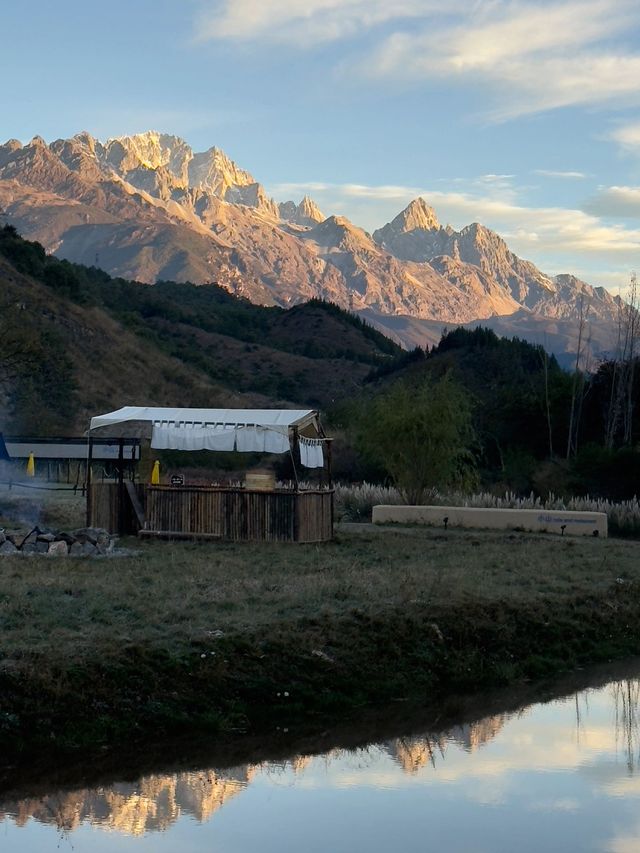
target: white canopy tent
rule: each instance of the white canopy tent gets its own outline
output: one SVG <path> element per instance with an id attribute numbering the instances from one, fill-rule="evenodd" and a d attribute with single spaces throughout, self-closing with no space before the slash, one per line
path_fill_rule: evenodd
<path id="1" fill-rule="evenodd" d="M 196 450 L 283 453 L 290 451 L 292 438 L 299 447 L 301 464 L 310 468 L 324 467 L 323 445 L 326 441 L 319 419 L 318 412 L 313 410 L 263 409 L 206 409 L 127 406 L 113 412 L 93 417 L 90 422 L 89 438 L 95 430 L 100 434 L 121 437 L 131 428 L 151 439 L 151 446 L 156 449 Z"/>

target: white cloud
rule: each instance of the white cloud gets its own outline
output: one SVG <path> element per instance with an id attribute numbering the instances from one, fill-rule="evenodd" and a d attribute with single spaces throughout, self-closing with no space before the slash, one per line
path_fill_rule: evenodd
<path id="1" fill-rule="evenodd" d="M 196 26 L 198 40 L 225 40 L 265 44 L 276 43 L 304 49 L 323 43 L 358 39 L 365 33 L 373 31 L 373 47 L 365 58 L 345 52 L 340 65 L 343 75 L 353 76 L 354 69 L 364 78 L 390 78 L 395 81 L 436 80 L 488 86 L 498 104 L 488 112 L 496 121 L 571 105 L 608 103 L 613 101 L 634 102 L 640 98 L 640 54 L 616 41 L 624 38 L 637 21 L 637 0 L 449 0 L 444 9 L 440 0 L 300 0 L 201 0 Z"/>
<path id="2" fill-rule="evenodd" d="M 426 28 L 419 32 L 397 32 L 387 37 L 360 69 L 365 75 L 411 79 L 438 79 L 471 83 L 488 83 L 501 94 L 500 105 L 492 111 L 493 118 L 499 119 L 571 105 L 603 102 L 615 99 L 638 97 L 637 79 L 640 72 L 640 56 L 623 50 L 598 47 L 604 40 L 623 34 L 633 21 L 634 5 L 628 0 L 592 0 L 588 2 L 542 3 L 508 3 L 500 1 L 482 8 L 487 10 L 472 23 L 462 23 L 438 29 Z"/>
<path id="3" fill-rule="evenodd" d="M 566 171 L 542 169 L 537 169 L 533 171 L 534 174 L 546 177 L 551 177 L 563 179 L 584 179 L 588 176 L 584 173 L 579 171 Z"/>
<path id="4" fill-rule="evenodd" d="M 640 187 L 634 186 L 611 186 L 601 191 L 587 202 L 584 206 L 585 211 L 597 216 L 614 217 L 640 218 Z"/>
<path id="5" fill-rule="evenodd" d="M 395 0 L 394 4 L 385 0 L 219 0 L 205 5 L 196 23 L 198 38 L 202 40 L 215 39 L 247 40 L 260 39 L 296 45 L 333 41 L 356 35 L 364 30 L 384 23 L 424 17 L 440 9 L 442 5 L 436 0 Z M 461 8 L 461 0 L 455 0 Z"/>
<path id="6" fill-rule="evenodd" d="M 629 22 L 629 2 L 609 0 L 590 0 L 590 2 L 567 2 L 553 5 L 498 2 L 481 6 L 479 16 L 464 15 L 464 23 L 437 29 L 429 28 L 417 33 L 397 33 L 388 38 L 378 54 L 379 63 L 376 73 L 395 72 L 412 75 L 485 71 L 494 74 L 506 63 L 518 65 L 527 57 L 566 56 L 567 51 L 600 42 L 603 38 L 621 31 Z M 469 24 L 470 19 L 479 22 Z"/>
<path id="7" fill-rule="evenodd" d="M 637 153 L 640 152 L 640 122 L 636 122 L 618 127 L 610 133 L 608 138 L 616 142 L 625 150 Z"/>

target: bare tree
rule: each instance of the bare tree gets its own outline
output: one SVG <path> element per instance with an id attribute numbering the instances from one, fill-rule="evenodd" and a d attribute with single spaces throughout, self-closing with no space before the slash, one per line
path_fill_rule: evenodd
<path id="1" fill-rule="evenodd" d="M 639 312 L 640 306 L 636 274 L 632 272 L 626 300 L 620 300 L 619 313 L 618 350 L 611 369 L 611 391 L 605 431 L 605 447 L 612 449 L 619 435 L 624 445 L 632 444 L 633 413 L 634 409 L 633 396 L 635 381 L 636 359 L 638 355 Z"/>
<path id="2" fill-rule="evenodd" d="M 581 362 L 583 355 L 583 342 L 590 305 L 585 305 L 584 294 L 581 292 L 579 305 L 578 334 L 576 357 L 573 380 L 566 455 L 567 460 L 577 449 L 577 441 L 584 390 L 584 373 L 581 368 Z"/>

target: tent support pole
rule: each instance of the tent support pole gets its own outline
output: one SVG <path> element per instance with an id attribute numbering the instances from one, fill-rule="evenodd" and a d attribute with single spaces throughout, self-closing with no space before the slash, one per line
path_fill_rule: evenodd
<path id="1" fill-rule="evenodd" d="M 93 454 L 93 438 L 89 433 L 86 478 L 86 526 L 91 527 L 92 503 L 92 491 L 91 474 Z"/>
<path id="2" fill-rule="evenodd" d="M 296 464 L 296 458 L 299 458 L 299 439 L 298 430 L 295 426 L 293 429 L 293 447 L 290 446 L 290 451 L 293 469 L 296 491 L 299 491 L 299 481 Z"/>
<path id="3" fill-rule="evenodd" d="M 118 533 L 120 536 L 124 535 L 124 498 L 125 494 L 124 479 L 124 440 L 121 436 L 119 440 L 118 461 Z"/>

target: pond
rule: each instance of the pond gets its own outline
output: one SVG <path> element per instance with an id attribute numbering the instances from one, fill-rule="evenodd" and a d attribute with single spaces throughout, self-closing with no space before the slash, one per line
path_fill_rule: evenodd
<path id="1" fill-rule="evenodd" d="M 169 773 L 153 772 L 130 781 L 102 785 L 49 790 L 43 794 L 37 781 L 30 797 L 0 796 L 0 850 L 4 853 L 45 853 L 61 850 L 96 853 L 182 851 L 194 853 L 281 853 L 286 850 L 313 853 L 412 851 L 608 851 L 622 853 L 640 850 L 640 739 L 639 735 L 640 665 L 636 662 L 629 673 L 599 686 L 444 728 L 421 732 L 412 725 L 410 734 L 395 736 L 354 749 L 334 748 L 317 755 L 293 755 L 287 760 L 249 762 L 233 767 L 201 767 Z"/>

